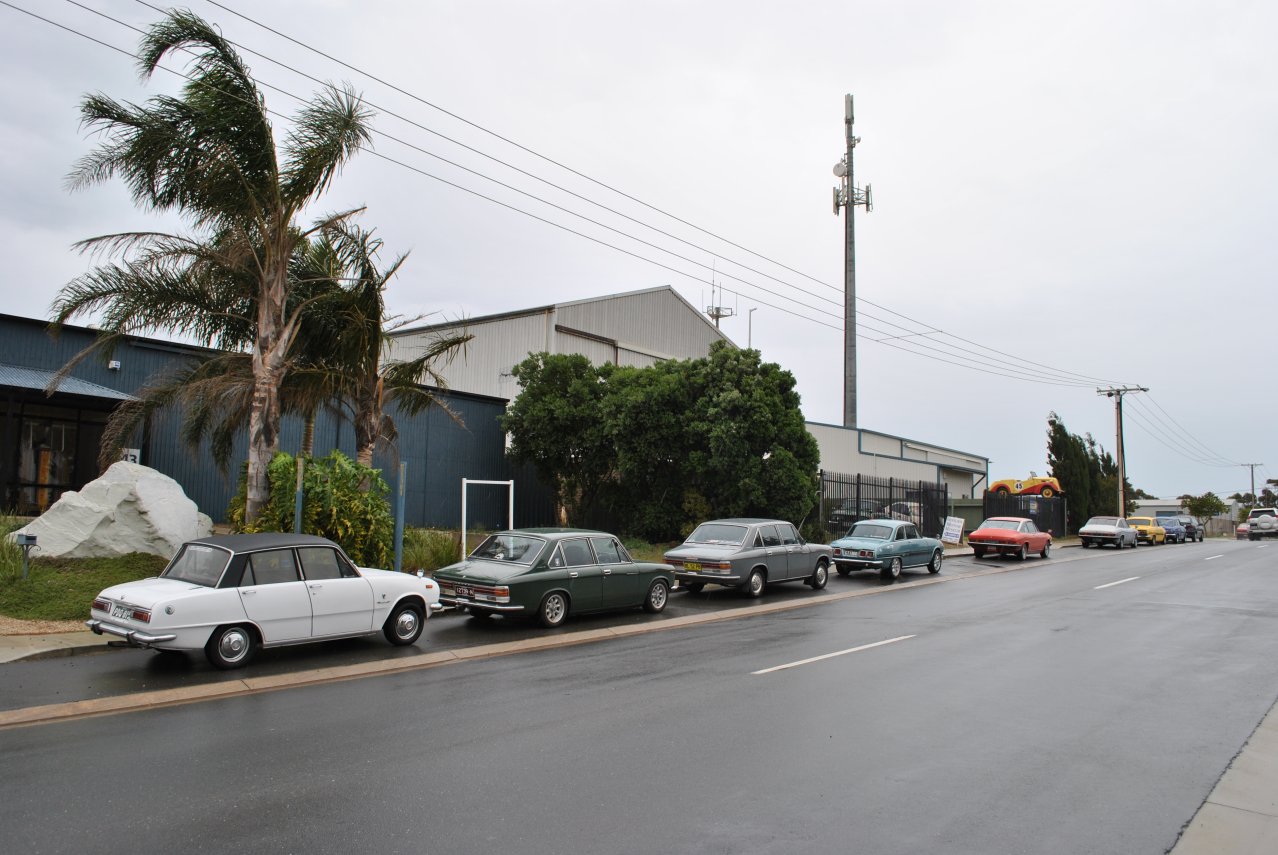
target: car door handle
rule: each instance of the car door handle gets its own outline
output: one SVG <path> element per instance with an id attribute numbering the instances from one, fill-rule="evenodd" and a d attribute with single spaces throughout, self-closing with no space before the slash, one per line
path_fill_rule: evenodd
<path id="1" fill-rule="evenodd" d="M 252 595 L 256 593 L 256 589 L 241 589 L 240 593 L 243 596 Z"/>
<path id="2" fill-rule="evenodd" d="M 308 586 L 311 590 L 318 590 L 322 588 L 323 586 L 319 584 L 312 584 Z"/>
<path id="3" fill-rule="evenodd" d="M 603 575 L 607 576 L 612 574 L 610 573 L 612 573 L 611 569 L 609 569 L 605 568 L 603 571 Z"/>
<path id="4" fill-rule="evenodd" d="M 570 571 L 569 574 L 570 578 L 577 578 L 580 574 L 576 571 Z"/>

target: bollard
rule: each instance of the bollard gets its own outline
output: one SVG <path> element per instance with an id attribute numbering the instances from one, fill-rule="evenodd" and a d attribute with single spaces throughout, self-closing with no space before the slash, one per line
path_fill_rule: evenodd
<path id="1" fill-rule="evenodd" d="M 22 577 L 24 580 L 28 578 L 29 556 L 30 549 L 36 546 L 38 536 L 20 533 L 16 535 L 16 543 L 23 550 L 22 569 Z"/>

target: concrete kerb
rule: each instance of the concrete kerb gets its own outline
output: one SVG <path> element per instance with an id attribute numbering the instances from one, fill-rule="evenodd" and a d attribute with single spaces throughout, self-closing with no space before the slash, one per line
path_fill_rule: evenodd
<path id="1" fill-rule="evenodd" d="M 887 586 L 828 594 L 819 598 L 761 604 L 630 625 L 570 632 L 523 640 L 443 651 L 433 651 L 414 656 L 261 677 L 246 677 L 240 680 L 31 707 L 0 712 L 0 730 L 164 707 L 320 684 L 407 672 L 464 662 L 532 652 L 721 622 L 761 614 L 772 614 L 896 590 L 965 580 L 1035 566 L 1019 564 L 987 568 L 968 575 L 930 577 Z M 92 653 L 112 649 L 86 631 L 93 640 Z M 27 658 L 70 654 L 70 652 L 46 652 Z"/>

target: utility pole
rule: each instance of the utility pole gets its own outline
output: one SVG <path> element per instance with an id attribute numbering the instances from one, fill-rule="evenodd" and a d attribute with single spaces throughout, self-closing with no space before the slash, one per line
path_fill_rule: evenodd
<path id="1" fill-rule="evenodd" d="M 857 390 L 855 242 L 854 209 L 859 205 L 864 206 L 867 212 L 872 210 L 871 188 L 868 183 L 863 191 L 855 186 L 853 172 L 853 151 L 860 139 L 853 134 L 853 97 L 849 93 L 845 97 L 845 125 L 846 151 L 842 158 L 834 167 L 834 175 L 842 180 L 839 187 L 834 188 L 834 215 L 838 215 L 841 207 L 846 208 L 845 227 L 845 269 L 844 273 L 845 293 L 844 392 L 843 425 L 854 429 L 857 425 Z"/>
<path id="2" fill-rule="evenodd" d="M 1264 465 L 1263 463 L 1250 463 L 1246 464 L 1240 464 L 1240 466 L 1249 468 L 1251 475 L 1251 493 L 1253 504 L 1258 504 L 1258 498 L 1256 493 L 1255 480 L 1255 468 Z"/>
<path id="3" fill-rule="evenodd" d="M 1117 388 L 1097 389 L 1097 394 L 1102 394 L 1115 399 L 1116 411 L 1116 433 L 1118 477 L 1118 516 L 1122 517 L 1126 516 L 1125 502 L 1126 498 L 1125 489 L 1125 466 L 1124 443 L 1122 413 L 1122 401 L 1124 394 L 1150 391 L 1144 387 L 1119 387 Z"/>

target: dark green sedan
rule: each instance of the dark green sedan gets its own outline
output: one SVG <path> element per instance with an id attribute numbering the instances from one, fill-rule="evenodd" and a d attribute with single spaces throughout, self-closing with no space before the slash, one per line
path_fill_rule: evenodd
<path id="1" fill-rule="evenodd" d="M 673 569 L 669 565 L 634 561 L 616 536 L 598 531 L 557 528 L 537 528 L 494 532 L 464 560 L 435 572 L 434 577 L 440 587 L 440 603 L 467 609 L 472 615 L 480 618 L 498 614 L 535 615 L 544 627 L 558 627 L 572 614 L 639 607 L 652 614 L 665 609 L 673 579 Z"/>

